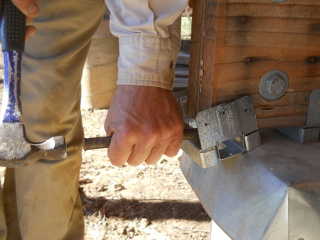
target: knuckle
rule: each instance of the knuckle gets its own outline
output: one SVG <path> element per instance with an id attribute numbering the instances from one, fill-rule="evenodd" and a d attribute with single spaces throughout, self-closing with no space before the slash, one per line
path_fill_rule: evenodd
<path id="1" fill-rule="evenodd" d="M 171 125 L 163 129 L 162 133 L 161 134 L 161 139 L 164 140 L 174 140 L 172 139 L 177 138 L 181 136 L 182 136 L 184 125 L 182 124 L 174 124 L 176 125 Z"/>
<path id="2" fill-rule="evenodd" d="M 146 142 L 147 143 L 153 142 L 157 137 L 155 133 L 153 132 L 145 132 L 142 137 L 143 137 L 143 138 Z"/>
<path id="3" fill-rule="evenodd" d="M 133 144 L 136 137 L 134 136 L 136 136 L 134 131 L 129 130 L 127 131 L 119 131 L 114 134 L 115 135 L 116 133 L 116 138 L 119 145 L 126 146 L 131 145 Z"/>
<path id="4" fill-rule="evenodd" d="M 157 138 L 158 139 L 160 134 L 159 133 L 159 129 L 155 128 L 145 128 L 147 129 L 143 129 L 140 134 L 141 139 L 144 139 L 145 142 L 148 143 L 154 142 Z"/>

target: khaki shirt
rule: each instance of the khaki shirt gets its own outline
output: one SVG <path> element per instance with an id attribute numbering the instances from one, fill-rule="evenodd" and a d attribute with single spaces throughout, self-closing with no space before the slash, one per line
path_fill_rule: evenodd
<path id="1" fill-rule="evenodd" d="M 176 60 L 180 47 L 180 25 L 178 20 L 186 5 L 188 0 L 142 0 L 138 1 L 128 0 L 105 0 L 111 13 L 110 22 L 110 28 L 112 33 L 119 38 L 118 80 L 116 84 L 123 85 L 132 85 L 151 86 L 169 89 L 173 89 L 174 71 Z"/>

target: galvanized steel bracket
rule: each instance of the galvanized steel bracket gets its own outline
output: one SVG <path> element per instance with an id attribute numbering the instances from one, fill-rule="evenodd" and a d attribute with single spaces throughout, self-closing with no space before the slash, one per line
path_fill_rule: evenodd
<path id="1" fill-rule="evenodd" d="M 199 141 L 184 141 L 181 148 L 196 162 L 203 168 L 207 168 L 216 165 L 222 160 L 224 160 L 254 149 L 261 145 L 260 141 L 260 137 L 257 126 L 255 113 L 253 103 L 251 97 L 246 96 L 227 104 L 222 104 L 198 113 L 196 120 L 199 136 Z"/>
<path id="2" fill-rule="evenodd" d="M 320 89 L 318 90 L 313 90 L 310 95 L 309 100 L 308 110 L 306 124 L 304 127 L 290 127 L 278 128 L 277 130 L 284 134 L 295 141 L 299 143 L 307 143 L 316 142 L 320 140 Z"/>

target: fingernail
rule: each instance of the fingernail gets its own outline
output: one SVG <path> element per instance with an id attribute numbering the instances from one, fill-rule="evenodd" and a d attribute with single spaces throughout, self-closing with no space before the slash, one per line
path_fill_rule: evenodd
<path id="1" fill-rule="evenodd" d="M 29 9 L 28 10 L 31 15 L 33 15 L 37 13 L 38 11 L 38 6 L 34 3 L 32 3 L 29 7 Z"/>

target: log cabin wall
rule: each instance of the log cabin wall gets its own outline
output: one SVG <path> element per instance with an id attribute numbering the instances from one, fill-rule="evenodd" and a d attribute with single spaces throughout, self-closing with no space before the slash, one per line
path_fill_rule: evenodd
<path id="1" fill-rule="evenodd" d="M 271 0 L 198 0 L 194 2 L 191 47 L 190 55 L 191 59 L 188 90 L 188 114 L 193 117 L 200 111 L 222 103 L 229 102 L 245 95 L 250 95 L 253 99 L 259 128 L 264 128 L 286 126 L 304 126 L 308 107 L 308 96 L 313 89 L 320 89 L 320 0 L 288 0 L 281 3 L 275 3 Z M 275 69 L 279 69 L 285 72 L 289 80 L 289 85 L 284 96 L 277 101 L 268 101 L 259 94 L 259 85 L 261 77 L 268 72 Z"/>

